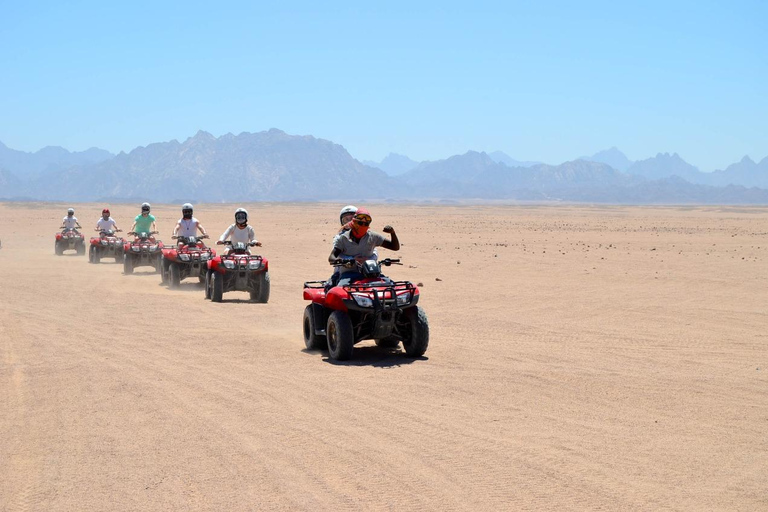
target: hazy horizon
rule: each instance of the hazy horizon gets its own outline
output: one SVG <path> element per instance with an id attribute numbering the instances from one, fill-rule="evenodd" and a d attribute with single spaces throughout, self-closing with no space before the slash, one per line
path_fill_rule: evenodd
<path id="1" fill-rule="evenodd" d="M 764 52 L 768 39 L 760 23 L 768 13 L 767 4 L 746 1 L 729 4 L 681 2 L 671 6 L 659 1 L 636 6 L 594 2 L 574 6 L 556 2 L 529 6 L 486 1 L 471 7 L 446 3 L 321 6 L 308 2 L 283 6 L 256 6 L 242 1 L 215 7 L 159 5 L 146 1 L 124 6 L 88 3 L 72 7 L 52 3 L 4 6 L 5 27 L 0 36 L 5 78 L 0 85 L 0 141 L 14 149 L 33 152 L 50 145 L 81 152 L 95 146 L 114 153 L 173 139 L 183 141 L 201 129 L 218 136 L 278 128 L 292 134 L 311 135 L 341 144 L 358 160 L 380 161 L 392 151 L 417 161 L 438 160 L 469 151 L 502 151 L 515 159 L 559 163 L 617 146 L 632 161 L 675 152 L 703 171 L 722 169 L 748 155 L 756 162 L 768 154 L 768 107 L 763 97 L 768 70 Z"/>

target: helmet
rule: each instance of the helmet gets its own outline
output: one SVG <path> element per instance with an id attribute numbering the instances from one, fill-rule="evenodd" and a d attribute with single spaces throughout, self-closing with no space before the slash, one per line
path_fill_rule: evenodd
<path id="1" fill-rule="evenodd" d="M 248 211 L 243 208 L 238 208 L 235 212 L 235 219 L 237 224 L 240 225 L 244 225 L 247 223 L 248 217 Z"/>
<path id="2" fill-rule="evenodd" d="M 141 206 L 141 211 L 144 212 L 144 211 L 149 212 L 151 208 L 150 204 L 146 202 L 143 202 Z"/>
<path id="3" fill-rule="evenodd" d="M 69 215 L 73 215 L 75 212 L 76 211 L 72 208 L 70 208 L 67 210 L 67 214 Z"/>
<path id="4" fill-rule="evenodd" d="M 188 203 L 184 203 L 182 206 L 182 213 L 185 218 L 191 218 L 193 212 L 193 208 L 192 204 Z"/>
<path id="5" fill-rule="evenodd" d="M 102 216 L 106 215 L 107 216 L 111 215 L 110 214 L 110 210 L 108 208 L 104 208 L 102 211 Z"/>
<path id="6" fill-rule="evenodd" d="M 341 225 L 345 224 L 346 223 L 342 220 L 345 215 L 350 215 L 348 214 L 354 215 L 357 211 L 357 207 L 356 207 L 352 205 L 347 205 L 341 209 L 339 216 Z"/>

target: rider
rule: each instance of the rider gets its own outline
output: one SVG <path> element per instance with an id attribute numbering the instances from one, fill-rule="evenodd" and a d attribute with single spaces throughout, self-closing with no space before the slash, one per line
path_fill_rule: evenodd
<path id="1" fill-rule="evenodd" d="M 193 206 L 189 203 L 185 203 L 182 207 L 182 218 L 178 220 L 173 232 L 173 237 L 190 237 L 197 236 L 198 229 L 202 233 L 203 237 L 208 237 L 207 232 L 197 219 L 193 215 Z"/>
<path id="2" fill-rule="evenodd" d="M 63 218 L 62 225 L 59 229 L 68 230 L 82 229 L 82 227 L 79 223 L 77 218 L 73 216 L 75 212 L 73 208 L 69 208 L 67 212 L 67 216 Z"/>
<path id="3" fill-rule="evenodd" d="M 400 249 L 399 240 L 392 226 L 386 225 L 382 231 L 391 235 L 391 239 L 387 241 L 382 234 L 369 230 L 372 218 L 369 212 L 363 208 L 359 208 L 353 217 L 351 229 L 334 239 L 334 246 L 329 256 L 328 260 L 330 264 L 349 263 L 353 260 L 360 263 L 373 257 L 375 248 L 379 246 L 395 251 Z M 345 285 L 352 281 L 361 277 L 360 273 L 354 268 L 343 267 L 338 285 Z"/>
<path id="4" fill-rule="evenodd" d="M 235 212 L 235 223 L 229 226 L 221 236 L 216 244 L 223 244 L 230 237 L 233 244 L 240 242 L 247 244 L 252 244 L 256 246 L 262 246 L 262 243 L 256 240 L 254 229 L 248 225 L 248 212 L 243 208 L 238 208 Z M 225 255 L 230 252 L 231 246 L 225 250 Z"/>
<path id="5" fill-rule="evenodd" d="M 136 216 L 130 231 L 136 233 L 134 234 L 157 232 L 156 221 L 155 217 L 150 214 L 151 205 L 145 202 L 141 206 L 141 211 L 140 215 Z"/>
<path id="6" fill-rule="evenodd" d="M 110 211 L 107 207 L 102 210 L 102 217 L 98 221 L 95 230 L 101 232 L 103 232 L 111 230 L 116 232 L 123 231 L 119 229 L 115 222 L 110 215 Z"/>
<path id="7" fill-rule="evenodd" d="M 333 244 L 331 245 L 335 246 L 337 239 L 350 230 L 352 226 L 352 219 L 357 211 L 357 207 L 353 205 L 348 205 L 343 207 L 340 211 L 339 217 L 341 228 L 338 233 L 334 237 Z M 340 267 L 336 266 L 330 279 L 325 283 L 329 287 L 336 286 L 341 274 Z M 377 249 L 374 249 L 373 259 L 378 259 Z"/>

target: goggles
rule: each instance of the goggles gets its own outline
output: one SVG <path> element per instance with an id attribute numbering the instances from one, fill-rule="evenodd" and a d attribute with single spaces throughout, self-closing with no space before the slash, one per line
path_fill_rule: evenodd
<path id="1" fill-rule="evenodd" d="M 370 216 L 365 215 L 363 216 L 355 216 L 353 220 L 356 224 L 363 226 L 368 226 L 370 225 L 372 220 Z"/>

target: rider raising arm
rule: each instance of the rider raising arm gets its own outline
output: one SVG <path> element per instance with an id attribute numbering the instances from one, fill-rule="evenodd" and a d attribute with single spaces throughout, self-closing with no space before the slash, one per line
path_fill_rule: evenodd
<path id="1" fill-rule="evenodd" d="M 335 239 L 333 248 L 328 259 L 331 264 L 339 263 L 341 257 L 353 257 L 359 260 L 369 259 L 373 256 L 375 247 L 379 246 L 397 252 L 400 248 L 400 242 L 393 227 L 388 225 L 383 228 L 384 233 L 390 234 L 390 240 L 386 240 L 384 236 L 377 232 L 369 231 L 372 218 L 366 209 L 360 207 L 352 221 L 351 229 Z"/>

